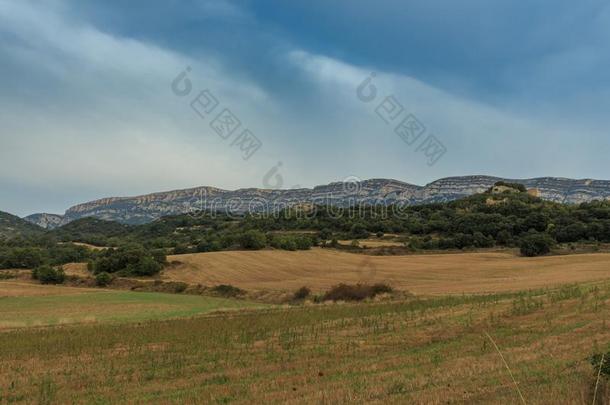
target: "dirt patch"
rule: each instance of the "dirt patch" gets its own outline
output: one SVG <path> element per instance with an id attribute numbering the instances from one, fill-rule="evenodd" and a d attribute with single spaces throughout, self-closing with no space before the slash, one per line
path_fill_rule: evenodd
<path id="1" fill-rule="evenodd" d="M 90 277 L 91 273 L 87 270 L 87 264 L 85 263 L 70 263 L 62 266 L 66 274 L 66 275 L 70 276 L 85 277 Z"/>
<path id="2" fill-rule="evenodd" d="M 81 242 L 68 242 L 73 245 L 85 247 L 92 250 L 101 250 L 108 249 L 108 247 L 103 247 Z"/>

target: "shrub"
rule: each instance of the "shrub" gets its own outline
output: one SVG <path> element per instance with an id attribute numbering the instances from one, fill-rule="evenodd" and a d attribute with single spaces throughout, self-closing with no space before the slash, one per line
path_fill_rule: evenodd
<path id="1" fill-rule="evenodd" d="M 33 270 L 31 277 L 39 281 L 43 284 L 62 284 L 65 280 L 65 273 L 61 267 L 57 269 L 47 265 L 42 265 Z"/>
<path id="2" fill-rule="evenodd" d="M 546 234 L 537 233 L 533 233 L 528 235 L 521 239 L 520 244 L 520 251 L 523 256 L 532 257 L 543 255 L 549 253 L 554 244 L 554 240 Z"/>
<path id="3" fill-rule="evenodd" d="M 326 228 L 325 228 L 321 230 L 318 235 L 320 239 L 325 240 L 327 240 L 331 238 L 332 236 L 332 232 L 330 229 Z"/>
<path id="4" fill-rule="evenodd" d="M 313 245 L 314 244 L 312 240 L 313 239 L 308 236 L 298 236 L 300 237 L 295 237 L 295 244 L 297 249 L 300 250 L 310 250 Z"/>
<path id="5" fill-rule="evenodd" d="M 241 235 L 239 238 L 239 244 L 242 249 L 253 250 L 259 250 L 265 247 L 267 242 L 265 234 L 259 231 L 255 230 L 249 230 Z"/>
<path id="6" fill-rule="evenodd" d="M 97 287 L 98 286 L 103 287 L 107 286 L 111 283 L 112 279 L 112 277 L 109 273 L 105 272 L 100 272 L 102 273 L 98 273 L 95 277 Z"/>
<path id="7" fill-rule="evenodd" d="M 455 249 L 456 247 L 455 240 L 451 238 L 440 238 L 438 241 L 438 245 L 439 249 L 444 249 L 442 250 L 451 249 Z"/>
<path id="8" fill-rule="evenodd" d="M 496 241 L 498 244 L 506 246 L 506 245 L 510 245 L 512 242 L 512 237 L 511 233 L 506 230 L 502 230 L 497 234 L 496 239 Z"/>
<path id="9" fill-rule="evenodd" d="M 415 250 L 423 249 L 424 244 L 421 238 L 417 237 L 411 237 L 407 245 L 410 249 Z M 453 246 L 455 246 L 455 242 L 453 242 Z"/>
<path id="10" fill-rule="evenodd" d="M 217 251 L 221 250 L 221 246 L 219 245 L 218 241 L 214 240 L 204 240 L 199 242 L 196 246 L 195 250 L 200 253 L 205 252 L 210 252 Z"/>
<path id="11" fill-rule="evenodd" d="M 162 249 L 158 249 L 151 251 L 152 258 L 158 263 L 162 265 L 168 264 L 167 263 L 167 261 L 165 251 Z"/>
<path id="12" fill-rule="evenodd" d="M 365 239 L 369 237 L 369 233 L 365 225 L 360 223 L 355 223 L 357 224 L 352 225 L 350 232 L 351 237 L 355 239 Z"/>
<path id="13" fill-rule="evenodd" d="M 98 274 L 103 272 L 110 273 L 117 273 L 124 276 L 150 276 L 158 273 L 163 267 L 162 263 L 166 263 L 166 258 L 163 252 L 159 250 L 151 252 L 146 251 L 140 246 L 128 246 L 117 249 L 110 249 L 102 251 L 97 258 L 91 261 L 88 265 L 88 269 L 94 274 Z"/>
<path id="14" fill-rule="evenodd" d="M 391 293 L 394 291 L 393 290 L 389 285 L 381 283 L 377 283 L 371 286 L 371 291 L 373 295 L 377 295 L 387 293 Z"/>
<path id="15" fill-rule="evenodd" d="M 244 295 L 245 291 L 237 287 L 230 285 L 225 284 L 221 284 L 216 286 L 212 288 L 212 291 L 220 295 L 227 297 L 235 297 L 240 295 Z"/>
<path id="16" fill-rule="evenodd" d="M 212 252 L 221 250 L 221 247 L 217 240 L 213 240 L 204 240 L 200 242 L 196 246 L 195 250 L 200 253 L 207 252 Z"/>
<path id="17" fill-rule="evenodd" d="M 281 249 L 283 250 L 294 251 L 300 248 L 296 238 L 289 236 L 274 236 L 271 242 L 271 246 L 275 248 Z M 299 244 L 304 251 L 303 245 L 305 247 L 306 242 Z"/>
<path id="18" fill-rule="evenodd" d="M 291 238 L 287 238 L 289 239 L 286 239 L 282 242 L 281 247 L 282 249 L 290 251 L 294 251 L 297 250 L 297 246 L 295 241 Z"/>
<path id="19" fill-rule="evenodd" d="M 372 298 L 381 293 L 388 293 L 392 291 L 391 287 L 381 283 L 373 285 L 360 284 L 352 285 L 344 284 L 342 283 L 331 288 L 323 297 L 323 301 L 361 301 L 367 298 Z"/>
<path id="20" fill-rule="evenodd" d="M 176 282 L 175 284 L 174 282 L 173 288 L 175 293 L 182 293 L 188 288 L 188 284 L 183 282 Z"/>
<path id="21" fill-rule="evenodd" d="M 235 247 L 237 243 L 235 235 L 227 234 L 222 234 L 219 238 L 219 239 L 218 243 L 221 248 L 221 250 L 223 249 L 227 249 Z"/>
<path id="22" fill-rule="evenodd" d="M 187 254 L 189 251 L 189 249 L 187 245 L 183 244 L 177 244 L 173 249 L 173 254 L 176 255 Z"/>
<path id="23" fill-rule="evenodd" d="M 549 218 L 545 215 L 539 212 L 533 212 L 528 215 L 522 222 L 521 227 L 524 231 L 528 231 L 532 229 L 538 232 L 543 232 L 547 229 L 549 222 Z"/>
<path id="24" fill-rule="evenodd" d="M 294 293 L 293 298 L 295 300 L 303 300 L 310 296 L 311 292 L 311 290 L 307 287 L 304 286 L 300 288 Z"/>
<path id="25" fill-rule="evenodd" d="M 130 265 L 126 268 L 126 272 L 128 275 L 145 276 L 151 276 L 156 274 L 160 272 L 162 268 L 161 264 L 151 257 L 142 257 L 137 263 Z"/>
<path id="26" fill-rule="evenodd" d="M 483 235 L 483 233 L 479 232 L 475 232 L 473 236 L 473 243 L 475 247 L 484 248 L 493 247 L 494 245 L 494 240 L 490 237 Z"/>

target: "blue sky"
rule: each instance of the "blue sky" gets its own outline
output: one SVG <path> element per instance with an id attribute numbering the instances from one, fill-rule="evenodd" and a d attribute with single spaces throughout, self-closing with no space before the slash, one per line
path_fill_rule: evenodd
<path id="1" fill-rule="evenodd" d="M 547 176 L 608 179 L 610 83 L 610 5 L 602 1 L 486 1 L 312 0 L 305 2 L 272 0 L 58 1 L 0 0 L 0 210 L 22 215 L 43 211 L 60 213 L 73 204 L 108 196 L 132 195 L 204 185 L 226 188 L 311 186 L 355 176 L 362 178 L 386 177 L 421 184 L 449 175 L 486 174 L 517 178 Z M 403 115 L 414 114 L 447 151 L 432 167 L 416 144 L 409 145 L 393 132 L 397 121 L 387 125 L 374 110 L 389 95 L 403 106 Z M 222 108 L 229 108 L 242 124 L 233 137 L 247 127 L 263 144 L 247 161 L 232 138 L 223 139 L 208 125 Z M 191 100 L 205 88 L 219 101 L 218 110 L 203 120 L 190 107 Z M 188 65 L 193 91 L 181 98 L 172 92 L 171 83 Z M 366 104 L 357 97 L 356 88 L 373 72 L 377 98 Z M 264 176 L 279 163 L 280 182 L 269 183 Z"/>

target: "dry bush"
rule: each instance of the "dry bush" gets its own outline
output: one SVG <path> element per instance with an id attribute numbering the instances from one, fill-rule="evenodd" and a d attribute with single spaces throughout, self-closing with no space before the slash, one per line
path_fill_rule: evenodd
<path id="1" fill-rule="evenodd" d="M 373 285 L 361 284 L 350 285 L 342 283 L 333 287 L 323 295 L 323 301 L 361 301 L 367 298 L 372 298 L 379 294 L 390 293 L 393 291 L 391 287 L 382 283 L 378 283 Z"/>
<path id="2" fill-rule="evenodd" d="M 293 296 L 293 300 L 297 301 L 305 299 L 311 295 L 311 291 L 308 287 L 304 286 L 295 291 L 295 292 Z"/>
<path id="3" fill-rule="evenodd" d="M 245 291 L 237 287 L 227 284 L 223 284 L 215 286 L 211 289 L 211 290 L 219 295 L 226 297 L 236 297 L 245 294 Z"/>

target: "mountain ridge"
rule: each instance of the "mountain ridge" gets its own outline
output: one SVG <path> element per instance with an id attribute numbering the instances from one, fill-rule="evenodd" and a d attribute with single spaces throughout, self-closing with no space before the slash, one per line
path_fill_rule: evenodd
<path id="1" fill-rule="evenodd" d="M 559 177 L 543 177 L 527 179 L 513 179 L 482 175 L 444 177 L 422 186 L 394 179 L 376 178 L 365 180 L 350 179 L 309 188 L 280 189 L 243 188 L 235 190 L 227 190 L 210 186 L 205 186 L 174 190 L 129 197 L 107 197 L 75 205 L 67 209 L 63 216 L 48 214 L 33 214 L 23 219 L 49 230 L 83 217 L 92 217 L 129 224 L 139 224 L 153 221 L 163 216 L 187 213 L 199 209 L 230 209 L 236 212 L 254 211 L 308 203 L 327 204 L 342 206 L 353 204 L 396 204 L 415 205 L 454 200 L 485 191 L 499 181 L 520 183 L 542 199 L 561 203 L 576 204 L 589 201 L 610 199 L 610 180 L 574 179 Z"/>

